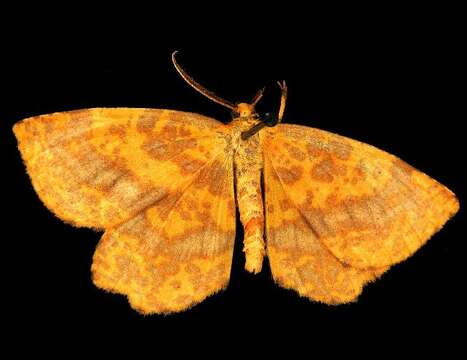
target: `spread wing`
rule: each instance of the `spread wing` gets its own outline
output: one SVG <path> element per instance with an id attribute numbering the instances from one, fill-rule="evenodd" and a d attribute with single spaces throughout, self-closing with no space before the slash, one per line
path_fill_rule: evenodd
<path id="1" fill-rule="evenodd" d="M 102 288 L 128 295 L 131 305 L 144 313 L 180 311 L 226 286 L 229 278 L 235 227 L 232 158 L 228 131 L 224 125 L 212 119 L 197 114 L 155 109 L 98 108 L 39 116 L 27 119 L 15 125 L 14 130 L 22 156 L 36 192 L 47 207 L 60 218 L 75 225 L 97 228 L 106 230 L 97 248 L 92 269 L 95 283 Z"/>
<path id="2" fill-rule="evenodd" d="M 375 278 L 390 266 L 407 258 L 428 240 L 459 208 L 454 194 L 445 187 L 426 175 L 414 169 L 396 157 L 363 143 L 320 130 L 296 125 L 282 124 L 260 132 L 264 156 L 264 174 L 266 205 L 266 228 L 268 253 L 274 278 L 285 287 L 296 289 L 301 294 L 313 299 L 329 303 L 339 303 L 351 301 L 357 297 L 365 283 Z"/>
<path id="3" fill-rule="evenodd" d="M 127 294 L 132 307 L 143 313 L 167 313 L 184 310 L 227 286 L 230 274 L 235 233 L 235 210 L 233 198 L 233 170 L 231 158 L 224 156 L 219 157 L 205 166 L 187 187 L 170 194 L 118 227 L 106 231 L 95 253 L 92 268 L 94 282 L 97 286 L 113 292 Z"/>

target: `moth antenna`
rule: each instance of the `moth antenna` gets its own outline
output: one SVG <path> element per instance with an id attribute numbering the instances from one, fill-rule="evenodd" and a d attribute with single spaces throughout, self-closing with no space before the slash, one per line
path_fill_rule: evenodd
<path id="1" fill-rule="evenodd" d="M 281 90 L 281 95 L 280 106 L 278 114 L 278 122 L 280 123 L 282 120 L 284 113 L 286 104 L 287 96 L 287 86 L 285 80 L 281 81 L 283 82 L 277 82 Z"/>
<path id="2" fill-rule="evenodd" d="M 265 87 L 264 87 L 257 92 L 252 100 L 252 101 L 251 105 L 254 106 L 258 103 L 263 96 L 265 89 Z"/>
<path id="3" fill-rule="evenodd" d="M 232 110 L 236 110 L 236 106 L 232 103 L 221 98 L 212 92 L 208 90 L 198 83 L 190 76 L 186 72 L 176 61 L 175 56 L 178 51 L 174 51 L 171 57 L 175 68 L 182 78 L 192 87 L 197 91 L 206 97 L 215 102 L 219 104 Z"/>

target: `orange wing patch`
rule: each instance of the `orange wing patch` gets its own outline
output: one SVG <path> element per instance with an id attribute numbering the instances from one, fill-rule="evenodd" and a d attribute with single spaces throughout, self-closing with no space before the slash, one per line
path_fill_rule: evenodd
<path id="1" fill-rule="evenodd" d="M 262 141 L 266 162 L 276 172 L 290 203 L 308 223 L 316 237 L 342 262 L 353 267 L 364 269 L 385 267 L 406 259 L 428 240 L 458 209 L 458 202 L 454 194 L 445 187 L 426 175 L 414 169 L 396 157 L 366 144 L 327 132 L 302 126 L 281 124 L 260 134 Z M 298 246 L 305 251 L 310 247 L 306 240 Z"/>
<path id="2" fill-rule="evenodd" d="M 265 192 L 267 252 L 274 279 L 283 287 L 297 290 L 300 295 L 325 303 L 334 304 L 349 302 L 355 300 L 362 290 L 364 284 L 376 278 L 384 272 L 387 268 L 358 269 L 347 265 L 338 260 L 319 239 L 319 235 L 315 233 L 313 227 L 294 204 L 286 193 L 286 189 L 277 172 L 272 165 L 269 159 L 265 156 L 264 172 L 265 186 Z"/>
<path id="3" fill-rule="evenodd" d="M 168 193 L 190 182 L 198 169 L 211 160 L 227 146 L 224 125 L 212 119 L 196 114 L 154 109 L 98 108 L 38 116 L 24 120 L 13 127 L 19 142 L 19 148 L 36 192 L 49 209 L 62 219 L 78 226 L 105 228 L 118 224 L 163 198 Z"/>
<path id="4" fill-rule="evenodd" d="M 27 119 L 15 125 L 14 131 L 19 143 L 19 148 L 36 192 L 51 211 L 64 220 L 79 226 L 102 228 L 106 231 L 96 250 L 92 270 L 96 285 L 108 290 L 128 295 L 131 305 L 145 313 L 173 312 L 183 310 L 226 286 L 229 278 L 235 228 L 232 155 L 229 131 L 224 125 L 214 120 L 200 115 L 167 110 L 118 108 L 114 109 L 93 109 L 45 115 Z"/>
<path id="5" fill-rule="evenodd" d="M 106 232 L 96 251 L 92 268 L 94 282 L 97 286 L 113 292 L 126 294 L 132 307 L 143 313 L 167 313 L 181 311 L 201 301 L 210 295 L 226 287 L 229 280 L 235 234 L 235 213 L 233 197 L 233 177 L 232 158 L 226 158 L 223 163 L 216 159 L 201 170 L 195 180 L 187 188 L 168 196 L 119 227 Z"/>

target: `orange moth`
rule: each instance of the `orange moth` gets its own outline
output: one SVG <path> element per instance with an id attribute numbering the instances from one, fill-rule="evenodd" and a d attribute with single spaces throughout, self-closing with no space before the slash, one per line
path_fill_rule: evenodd
<path id="1" fill-rule="evenodd" d="M 254 108 L 263 95 L 260 90 L 251 102 L 235 104 L 222 99 L 193 80 L 176 62 L 174 52 L 172 59 L 176 69 L 191 86 L 213 101 L 227 107 L 236 115 L 228 125 L 198 114 L 164 109 L 98 108 L 64 112 L 27 118 L 13 127 L 28 174 L 39 197 L 54 214 L 73 225 L 104 230 L 94 255 L 92 267 L 93 281 L 99 288 L 126 295 L 132 307 L 142 313 L 167 313 L 183 311 L 228 286 L 235 236 L 235 208 L 238 207 L 244 230 L 245 269 L 254 273 L 261 272 L 263 257 L 268 256 L 274 280 L 283 287 L 296 290 L 301 296 L 330 305 L 353 302 L 362 291 L 363 286 L 415 252 L 458 211 L 459 205 L 455 196 L 449 189 L 392 155 L 364 143 L 314 128 L 281 123 L 287 98 L 286 82 L 279 83 L 282 94 L 279 110 L 275 116 L 260 116 Z"/>

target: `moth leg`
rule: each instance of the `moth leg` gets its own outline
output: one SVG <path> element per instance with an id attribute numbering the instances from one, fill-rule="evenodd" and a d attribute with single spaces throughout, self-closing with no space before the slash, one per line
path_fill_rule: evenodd
<path id="1" fill-rule="evenodd" d="M 279 111 L 277 117 L 272 113 L 267 113 L 262 117 L 261 121 L 246 131 L 242 132 L 241 136 L 242 140 L 246 140 L 258 132 L 263 128 L 267 126 L 271 127 L 275 126 L 282 121 L 285 109 L 287 97 L 287 86 L 285 81 L 279 82 L 277 82 L 281 90 L 281 97 Z M 253 100 L 253 107 L 260 100 L 263 94 L 264 88 L 256 94 Z"/>

